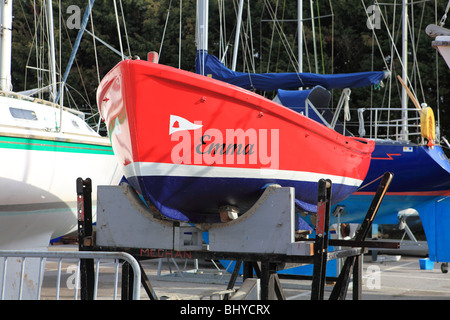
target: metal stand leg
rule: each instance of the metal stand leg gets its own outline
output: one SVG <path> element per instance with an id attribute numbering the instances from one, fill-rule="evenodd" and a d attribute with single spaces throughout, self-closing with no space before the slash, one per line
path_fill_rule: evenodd
<path id="1" fill-rule="evenodd" d="M 364 220 L 355 237 L 355 241 L 364 241 L 368 233 L 371 229 L 371 226 L 376 214 L 390 184 L 393 177 L 393 173 L 385 173 L 374 198 Z M 345 262 L 335 286 L 330 296 L 330 299 L 335 300 L 343 300 L 346 296 L 351 273 L 355 265 L 357 257 L 355 256 L 349 256 L 345 261 Z M 360 274 L 360 262 L 356 269 Z M 355 278 L 358 279 L 359 276 Z"/>
<path id="2" fill-rule="evenodd" d="M 270 296 L 270 290 L 269 286 L 270 282 L 270 270 L 269 263 L 267 262 L 262 262 L 261 265 L 261 283 L 260 281 L 261 289 L 261 300 L 268 300 L 273 297 Z"/>
<path id="3" fill-rule="evenodd" d="M 273 290 L 278 300 L 285 300 L 286 298 L 282 289 L 280 280 L 278 276 L 276 265 L 275 263 L 275 266 L 273 274 L 272 272 Z"/>
<path id="4" fill-rule="evenodd" d="M 285 298 L 277 272 L 277 264 L 266 261 L 261 261 L 261 269 L 256 262 L 253 262 L 253 267 L 257 276 L 261 280 L 260 284 L 261 288 L 261 300 L 273 300 L 276 298 L 279 300 L 285 300 Z"/>
<path id="5" fill-rule="evenodd" d="M 278 278 L 276 272 L 276 264 L 265 261 L 261 262 L 261 300 L 274 300 L 276 294 L 278 299 L 282 299 L 284 298 Z"/>
<path id="6" fill-rule="evenodd" d="M 362 264 L 363 256 L 359 254 L 356 258 L 353 270 L 353 300 L 360 300 L 362 295 Z"/>
<path id="7" fill-rule="evenodd" d="M 253 278 L 254 267 L 253 266 L 253 262 L 244 261 L 243 268 L 243 276 L 244 280 L 248 278 Z"/>
<path id="8" fill-rule="evenodd" d="M 313 300 L 322 300 L 324 297 L 324 290 L 326 274 L 326 267 L 328 259 L 327 255 L 328 251 L 329 233 L 330 202 L 331 200 L 331 189 L 332 185 L 330 180 L 321 179 L 319 182 L 317 214 L 316 233 L 316 237 L 314 245 L 314 261 L 313 276 L 311 298 Z"/>
<path id="9" fill-rule="evenodd" d="M 241 266 L 243 262 L 242 260 L 237 260 L 232 274 L 228 284 L 227 289 L 233 289 L 235 285 L 235 283 L 239 274 L 239 271 Z M 224 296 L 224 300 L 228 300 L 229 298 L 229 294 L 227 294 Z"/>
<path id="10" fill-rule="evenodd" d="M 78 233 L 79 251 L 86 251 L 92 249 L 92 238 L 93 234 L 92 227 L 92 201 L 91 197 L 92 187 L 91 179 L 84 180 L 78 177 L 76 184 L 77 192 L 78 227 Z M 94 263 L 93 259 L 80 259 L 80 266 L 81 294 L 81 300 L 93 300 L 94 296 Z"/>
<path id="11" fill-rule="evenodd" d="M 145 271 L 142 266 L 140 262 L 138 261 L 140 267 L 141 273 L 141 282 L 150 300 L 158 300 L 158 299 L 154 291 L 148 278 L 145 273 Z"/>
<path id="12" fill-rule="evenodd" d="M 285 298 L 278 276 L 277 271 L 277 264 L 266 261 L 261 261 L 261 268 L 259 267 L 258 262 L 254 261 L 247 261 L 237 260 L 230 280 L 227 289 L 231 289 L 233 288 L 241 266 L 243 263 L 243 272 L 244 280 L 248 278 L 253 278 L 255 274 L 260 280 L 261 296 L 261 300 L 273 300 L 275 297 L 280 300 L 284 300 Z M 226 301 L 229 297 L 228 293 L 224 298 Z"/>

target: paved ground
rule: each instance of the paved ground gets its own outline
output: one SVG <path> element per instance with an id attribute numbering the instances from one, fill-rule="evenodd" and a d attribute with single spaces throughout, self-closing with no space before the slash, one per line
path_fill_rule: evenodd
<path id="1" fill-rule="evenodd" d="M 420 270 L 419 257 L 403 257 L 398 261 L 389 261 L 389 255 L 388 261 L 378 262 L 374 262 L 366 258 L 363 267 L 363 288 L 362 299 L 404 300 L 405 299 L 450 299 L 450 274 L 445 274 L 441 272 L 440 265 L 435 263 L 434 270 Z M 181 282 L 179 277 L 175 279 L 179 281 L 169 281 L 174 276 L 157 277 L 154 271 L 155 268 L 150 266 L 151 262 L 147 262 L 146 266 L 150 275 L 152 284 L 157 294 L 172 297 L 175 295 L 181 297 L 199 293 L 205 290 L 216 290 L 225 289 L 227 285 L 216 285 Z M 310 299 L 310 281 L 294 281 L 282 280 L 282 285 L 287 299 Z M 207 281 L 208 277 L 203 275 L 199 275 L 195 281 Z M 326 297 L 331 291 L 332 285 L 326 287 Z M 350 286 L 347 298 L 351 298 L 352 291 Z"/>
<path id="2" fill-rule="evenodd" d="M 433 270 L 421 270 L 419 264 L 419 257 L 402 256 L 398 261 L 391 256 L 378 256 L 378 261 L 373 262 L 370 256 L 364 257 L 363 272 L 363 287 L 362 299 L 377 300 L 411 300 L 420 299 L 435 300 L 450 299 L 450 273 L 441 273 L 440 264 L 435 263 Z M 159 259 L 142 261 L 143 267 L 158 298 L 163 299 L 183 299 L 198 298 L 212 292 L 219 292 L 225 290 L 230 274 L 222 270 L 218 270 L 211 261 L 200 261 L 197 269 L 192 260 L 183 260 L 177 259 L 177 267 L 172 263 L 168 264 L 165 258 L 160 265 Z M 115 265 L 111 262 L 100 262 L 99 299 L 111 299 L 114 294 L 114 275 Z M 61 263 L 60 299 L 74 299 L 74 292 L 76 263 L 71 261 Z M 310 300 L 310 281 L 294 281 L 282 280 L 282 284 L 286 298 L 290 300 Z M 47 261 L 42 294 L 42 299 L 55 299 L 58 268 L 58 261 Z M 59 246 L 50 250 L 74 250 L 73 246 Z M 176 267 L 189 272 L 180 277 Z M 141 299 L 149 299 L 142 288 L 141 293 Z M 325 296 L 331 292 L 332 286 L 327 286 Z M 117 290 L 117 297 L 120 298 L 120 283 Z M 350 287 L 348 294 L 350 300 L 352 291 Z M 214 295 L 215 300 L 219 295 Z"/>

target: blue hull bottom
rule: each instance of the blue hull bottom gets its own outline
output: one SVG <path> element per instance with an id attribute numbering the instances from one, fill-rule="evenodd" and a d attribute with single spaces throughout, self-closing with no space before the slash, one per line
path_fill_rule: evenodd
<path id="1" fill-rule="evenodd" d="M 443 197 L 437 196 L 407 196 L 391 195 L 387 194 L 383 200 L 374 221 L 375 224 L 396 224 L 399 222 L 398 217 L 398 212 L 410 208 L 417 210 L 420 213 L 426 214 L 427 210 L 426 209 L 430 203 L 434 203 L 443 199 Z M 361 223 L 368 210 L 373 199 L 373 195 L 352 195 L 338 204 L 345 207 L 340 219 L 341 223 Z M 335 216 L 330 218 L 331 223 L 337 223 Z M 334 210 L 335 206 L 331 209 Z"/>
<path id="2" fill-rule="evenodd" d="M 379 224 L 396 224 L 399 222 L 398 217 L 398 212 L 405 209 L 411 208 L 417 210 L 426 236 L 429 252 L 429 256 L 430 260 L 438 262 L 450 262 L 450 196 L 401 196 L 387 195 L 384 199 L 379 209 L 374 223 Z M 345 206 L 344 212 L 340 219 L 341 223 L 362 223 L 361 216 L 365 215 L 373 198 L 372 196 L 360 195 L 353 195 L 339 204 Z M 336 223 L 336 217 L 331 217 L 331 223 Z"/>
<path id="3" fill-rule="evenodd" d="M 278 184 L 284 187 L 294 187 L 296 194 L 296 202 L 303 210 L 315 212 L 317 204 L 317 195 L 318 183 L 275 179 L 224 178 L 190 177 L 144 176 L 146 177 L 132 177 L 127 179 L 131 185 L 135 187 L 139 193 L 143 195 L 144 199 L 156 207 L 161 213 L 170 218 L 183 221 L 212 223 L 219 221 L 219 206 L 230 205 L 238 207 L 241 213 L 245 213 L 259 198 L 268 184 Z M 355 191 L 357 187 L 335 183 L 333 187 L 333 202 L 339 202 Z"/>

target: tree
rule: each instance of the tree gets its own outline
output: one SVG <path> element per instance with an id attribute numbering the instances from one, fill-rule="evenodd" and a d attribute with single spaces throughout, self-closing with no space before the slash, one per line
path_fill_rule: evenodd
<path id="1" fill-rule="evenodd" d="M 401 11 L 399 6 L 381 6 L 382 20 L 381 29 L 373 31 L 367 28 L 367 13 L 359 0 L 320 1 L 316 0 L 313 5 L 315 28 L 311 24 L 309 2 L 304 0 L 304 72 L 315 72 L 315 60 L 313 49 L 313 40 L 315 35 L 318 73 L 338 73 L 383 70 L 392 63 L 392 93 L 391 105 L 399 107 L 400 87 L 395 76 L 402 73 L 398 55 L 391 53 L 391 42 L 383 22 L 386 21 L 388 30 L 395 33 L 394 39 L 400 52 L 401 48 L 398 38 Z M 147 51 L 161 52 L 160 63 L 193 71 L 196 53 L 195 40 L 195 0 L 180 1 L 162 0 L 117 0 L 122 44 L 125 55 L 146 59 Z M 258 0 L 249 2 L 252 10 L 244 12 L 241 39 L 237 69 L 253 72 L 290 72 L 298 69 L 297 62 L 298 34 L 296 19 L 298 1 Z M 436 22 L 434 3 L 424 2 L 410 6 L 410 13 L 420 17 L 410 21 L 414 31 L 414 41 L 418 46 L 416 51 L 409 49 L 409 68 L 412 80 L 422 80 L 412 84 L 420 102 L 426 102 L 440 113 L 441 130 L 444 135 L 450 136 L 450 112 L 445 107 L 450 99 L 450 72 L 442 59 L 431 46 L 431 40 L 424 33 L 426 25 Z M 15 0 L 13 39 L 13 86 L 18 91 L 48 83 L 48 75 L 44 72 L 39 73 L 33 68 L 38 67 L 37 62 L 47 61 L 48 53 L 44 46 L 36 45 L 36 39 L 46 42 L 47 38 L 31 25 L 36 21 L 42 25 L 45 15 L 40 7 L 41 0 L 34 9 L 34 0 Z M 95 95 L 99 80 L 119 61 L 120 57 L 98 41 L 94 42 L 92 36 L 85 33 L 73 68 L 70 73 L 68 84 L 81 94 L 74 94 L 73 99 L 86 111 L 95 112 Z M 228 48 L 223 60 L 229 64 L 233 53 L 237 0 L 210 1 L 209 52 L 220 57 L 224 48 Z M 111 0 L 96 0 L 92 12 L 93 31 L 89 21 L 88 30 L 117 50 L 120 46 L 114 7 Z M 79 29 L 68 29 L 65 22 L 71 17 L 66 8 L 74 5 L 79 7 L 82 16 L 86 7 L 87 0 L 61 0 L 61 10 L 54 2 L 54 21 L 59 22 L 58 13 L 60 9 L 63 25 L 59 34 L 59 26 L 55 27 L 56 44 L 61 39 L 61 74 L 64 71 Z M 351 107 L 386 106 L 388 102 L 386 89 L 361 88 L 352 90 Z M 437 1 L 436 12 L 443 14 L 446 3 Z M 333 104 L 341 93 L 333 89 Z M 218 19 L 218 13 L 224 14 L 222 19 Z M 92 111 L 88 108 L 88 104 L 94 105 Z M 418 63 L 420 74 L 414 67 Z M 179 34 L 181 17 L 181 39 Z M 181 58 L 179 53 L 181 40 Z"/>

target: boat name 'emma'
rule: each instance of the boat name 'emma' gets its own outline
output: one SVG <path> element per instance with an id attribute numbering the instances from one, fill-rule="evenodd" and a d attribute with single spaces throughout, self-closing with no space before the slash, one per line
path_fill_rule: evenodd
<path id="1" fill-rule="evenodd" d="M 195 149 L 197 153 L 202 154 L 208 154 L 212 155 L 219 154 L 221 155 L 226 154 L 235 154 L 239 155 L 240 154 L 249 155 L 254 154 L 254 149 L 255 145 L 254 143 L 250 144 L 250 143 L 245 144 L 239 143 L 240 144 L 234 143 L 228 143 L 230 144 L 222 143 L 217 143 L 211 142 L 211 135 L 203 135 L 201 138 L 201 143 L 197 145 Z M 205 145 L 202 152 L 202 145 Z M 209 141 L 209 143 L 205 141 Z"/>
<path id="2" fill-rule="evenodd" d="M 171 136 L 171 141 L 179 141 L 171 150 L 171 159 L 173 163 L 184 164 L 241 164 L 260 165 L 272 169 L 279 169 L 279 129 L 261 129 L 257 130 L 251 128 L 246 130 L 240 129 L 226 129 L 224 135 L 220 129 L 208 128 L 203 134 L 201 130 L 187 131 L 189 130 L 174 132 Z"/>

